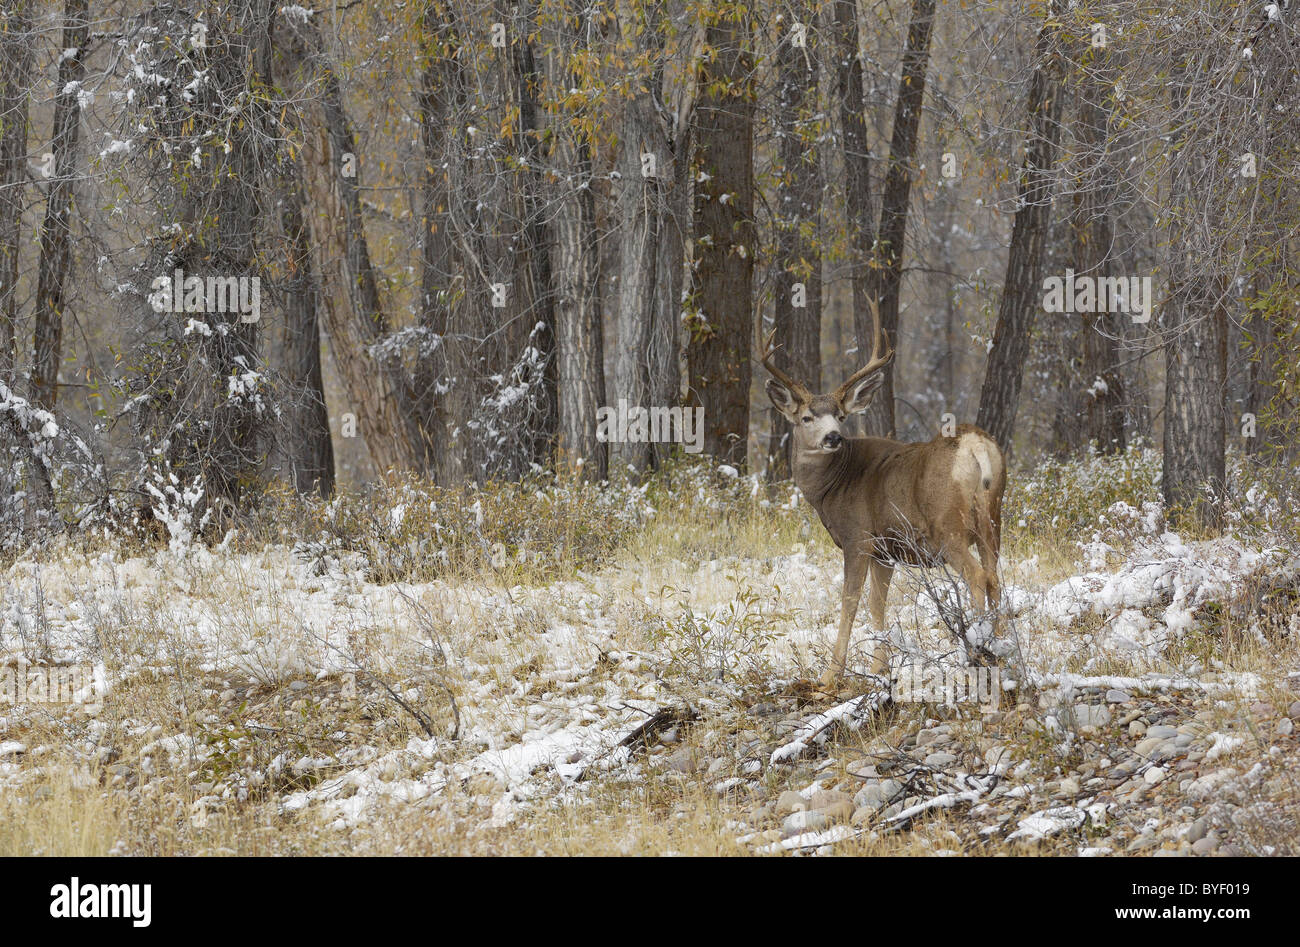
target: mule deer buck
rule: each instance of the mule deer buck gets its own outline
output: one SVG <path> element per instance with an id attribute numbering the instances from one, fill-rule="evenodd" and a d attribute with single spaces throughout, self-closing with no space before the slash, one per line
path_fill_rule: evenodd
<path id="1" fill-rule="evenodd" d="M 846 417 L 867 410 L 894 354 L 883 335 L 878 310 L 873 301 L 874 338 L 870 360 L 830 394 L 815 394 L 772 363 L 774 331 L 766 340 L 761 364 L 772 374 L 765 387 L 775 408 L 794 425 L 793 475 L 796 483 L 845 557 L 840 626 L 831 661 L 821 684 L 833 691 L 843 670 L 864 581 L 870 572 L 868 610 L 877 634 L 883 638 L 886 597 L 895 563 L 926 565 L 946 563 L 960 572 L 974 601 L 978 593 L 987 611 L 999 597 L 998 569 L 1001 505 L 1005 484 L 1005 462 L 997 445 L 987 433 L 972 425 L 957 426 L 955 436 L 940 436 L 925 443 L 906 443 L 887 438 L 846 436 Z M 874 674 L 888 675 L 888 649 L 877 639 L 871 668 Z M 971 544 L 978 548 L 979 561 L 969 552 Z"/>

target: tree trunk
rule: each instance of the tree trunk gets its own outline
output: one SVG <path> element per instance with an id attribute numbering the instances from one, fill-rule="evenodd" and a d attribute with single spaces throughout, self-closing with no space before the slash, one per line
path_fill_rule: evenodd
<path id="1" fill-rule="evenodd" d="M 904 243 L 910 202 L 910 190 L 915 171 L 919 125 L 922 113 L 936 0 L 914 0 L 896 104 L 889 161 L 882 195 L 880 220 L 872 267 L 867 276 L 867 295 L 878 303 L 882 328 L 893 343 L 897 343 Z M 870 435 L 892 438 L 896 435 L 894 374 L 897 358 L 884 368 L 884 382 L 864 416 L 865 431 Z M 870 312 L 859 311 L 857 326 L 859 357 L 864 362 L 872 348 L 873 321 Z"/>
<path id="2" fill-rule="evenodd" d="M 791 11 L 797 22 L 808 25 L 806 48 L 794 47 L 789 29 L 777 49 L 777 99 L 775 119 L 780 177 L 773 220 L 776 245 L 774 299 L 774 329 L 778 364 L 815 391 L 821 391 L 821 252 L 815 234 L 820 231 L 821 189 L 820 151 L 814 137 L 804 130 L 818 109 L 818 52 L 811 27 L 814 15 L 811 5 L 800 2 Z M 791 477 L 793 468 L 793 447 L 788 420 L 771 408 L 767 467 L 774 476 Z"/>
<path id="3" fill-rule="evenodd" d="M 319 100 L 306 102 L 302 116 L 302 144 L 296 155 L 304 184 L 315 269 L 321 286 L 322 317 L 348 398 L 342 412 L 357 414 L 358 428 L 379 471 L 422 469 L 425 454 L 400 367 L 376 355 L 370 347 L 389 334 L 368 249 L 357 182 L 363 165 L 356 159 L 358 148 L 344 108 L 339 79 L 321 51 L 321 42 L 312 24 L 280 19 L 281 29 L 292 30 L 306 49 L 298 55 L 307 62 L 309 76 L 320 83 Z"/>
<path id="4" fill-rule="evenodd" d="M 31 22 L 27 0 L 19 0 L 0 18 L 0 382 L 12 387 L 17 363 L 17 338 L 16 329 L 18 316 L 17 287 L 22 227 L 23 197 L 25 193 L 28 113 L 31 76 Z"/>
<path id="5" fill-rule="evenodd" d="M 624 41 L 650 62 L 650 70 L 635 86 L 623 108 L 619 150 L 615 168 L 619 177 L 617 185 L 618 302 L 615 321 L 617 336 L 613 396 L 631 407 L 671 407 L 679 401 L 680 378 L 678 337 L 684 244 L 685 195 L 688 185 L 681 132 L 662 99 L 664 36 L 656 13 L 650 6 L 644 10 L 647 22 L 640 22 L 638 4 L 623 0 L 618 5 L 619 28 Z M 641 472 L 666 455 L 672 445 L 640 442 L 611 443 L 609 464 L 628 465 Z"/>
<path id="6" fill-rule="evenodd" d="M 1075 222 L 1075 273 L 1101 279 L 1114 273 L 1115 207 L 1118 195 L 1117 172 L 1105 158 L 1110 137 L 1109 116 L 1104 103 L 1108 86 L 1095 75 L 1084 75 L 1078 111 L 1076 136 L 1090 166 L 1086 170 Z M 1082 379 L 1090 387 L 1084 397 L 1083 434 L 1086 441 L 1095 441 L 1102 454 L 1122 453 L 1125 449 L 1124 390 L 1119 365 L 1120 317 L 1112 312 L 1082 313 Z M 1101 52 L 1094 51 L 1094 68 L 1100 68 Z"/>
<path id="7" fill-rule="evenodd" d="M 1194 138 L 1201 129 L 1186 124 L 1170 145 L 1187 149 L 1188 158 L 1175 167 L 1170 184 L 1169 289 L 1161 317 L 1166 357 L 1162 491 L 1167 511 L 1187 513 L 1202 528 L 1216 530 L 1221 527 L 1226 476 L 1225 436 L 1227 351 L 1227 329 L 1224 305 L 1229 280 L 1213 272 L 1216 257 L 1211 247 L 1213 215 L 1215 196 L 1211 189 L 1219 183 L 1210 170 L 1210 160 L 1194 150 Z M 1172 114 L 1186 115 L 1196 93 L 1196 79 L 1183 67 L 1176 71 L 1171 90 Z"/>
<path id="8" fill-rule="evenodd" d="M 322 376 L 320 328 L 317 303 L 319 296 L 318 281 L 313 271 L 308 230 L 302 211 L 302 194 L 296 183 L 284 198 L 282 220 L 287 246 L 288 277 L 285 289 L 285 309 L 286 329 L 284 358 L 291 399 L 286 437 L 288 461 L 295 488 L 300 493 L 318 492 L 323 499 L 331 496 L 335 486 L 334 457 Z"/>
<path id="9" fill-rule="evenodd" d="M 655 318 L 656 268 L 664 216 L 664 196 L 660 177 L 669 148 L 649 92 L 639 92 L 625 105 L 617 169 L 619 174 L 618 189 L 619 293 L 617 319 L 618 346 L 615 367 L 615 391 L 619 400 L 630 406 L 650 406 L 647 355 Z M 645 471 L 649 466 L 651 451 L 648 442 L 611 443 L 610 462 Z M 642 153 L 655 164 L 651 174 L 643 174 Z"/>
<path id="10" fill-rule="evenodd" d="M 752 279 L 756 240 L 753 218 L 754 182 L 752 158 L 753 135 L 752 60 L 743 11 L 718 15 L 706 27 L 705 44 L 714 55 L 705 55 L 700 72 L 701 95 L 696 119 L 697 179 L 695 193 L 695 277 L 697 310 L 689 351 L 691 398 L 704 412 L 704 449 L 717 459 L 736 465 L 745 464 L 748 446 L 753 320 Z"/>
<path id="11" fill-rule="evenodd" d="M 1041 263 L 1051 217 L 1054 165 L 1059 147 L 1061 106 L 1058 74 L 1057 27 L 1049 23 L 1041 27 L 1036 44 L 1035 67 L 1028 92 L 1028 129 L 1018 189 L 1018 201 L 998 318 L 981 393 L 977 424 L 992 436 L 1004 453 L 1010 453 L 1015 418 L 1032 328 L 1041 303 Z"/>
<path id="12" fill-rule="evenodd" d="M 646 362 L 648 373 L 648 394 L 651 404 L 669 407 L 680 404 L 683 399 L 683 357 L 689 349 L 683 345 L 683 290 L 686 283 L 685 267 L 686 237 L 692 225 L 690 172 L 691 122 L 686 122 L 679 128 L 666 128 L 665 144 L 668 156 L 668 166 L 660 186 L 662 220 L 660 224 L 655 265 L 656 283 L 653 320 L 649 334 Z M 671 443 L 661 441 L 652 445 L 651 460 L 655 466 L 661 465 L 675 446 Z"/>
<path id="13" fill-rule="evenodd" d="M 859 31 L 856 0 L 833 0 L 833 17 L 835 94 L 838 101 L 841 130 L 841 153 L 844 166 L 844 183 L 852 288 L 853 330 L 857 340 L 869 339 L 872 331 L 872 319 L 867 302 L 867 269 L 872 258 L 874 239 L 871 200 L 871 157 L 868 145 L 863 83 L 863 72 L 859 54 Z M 868 355 L 859 348 L 857 356 L 864 360 Z"/>
<path id="14" fill-rule="evenodd" d="M 1244 451 L 1250 455 L 1260 454 L 1267 445 L 1275 450 L 1283 446 L 1285 438 L 1283 430 L 1274 431 L 1269 414 L 1279 381 L 1277 367 L 1280 354 L 1276 332 L 1269 314 L 1249 311 L 1246 329 L 1251 351 L 1249 366 L 1249 375 L 1245 410 L 1256 419 L 1255 431 L 1244 439 Z M 1265 295 L 1265 290 L 1276 277 L 1274 267 L 1266 267 L 1253 278 L 1251 296 L 1257 299 Z"/>
<path id="15" fill-rule="evenodd" d="M 526 297 L 520 302 L 527 315 L 527 326 L 536 327 L 528 343 L 538 350 L 543 361 L 539 410 L 529 425 L 530 452 L 527 461 L 542 465 L 550 460 L 558 427 L 556 333 L 549 236 L 543 197 L 543 178 L 540 140 L 544 130 L 538 97 L 541 80 L 530 38 L 536 26 L 536 1 L 522 6 L 515 18 L 517 26 L 512 61 L 519 112 L 519 153 L 525 166 L 517 175 L 524 213 L 524 229 L 520 252 L 516 256 Z"/>
<path id="16" fill-rule="evenodd" d="M 596 438 L 598 409 L 602 402 L 603 362 L 603 331 L 599 289 L 600 262 L 595 227 L 595 207 L 590 149 L 584 133 L 573 124 L 581 117 L 560 113 L 552 121 L 553 140 L 552 165 L 559 177 L 552 228 L 551 270 L 556 280 L 556 354 L 558 365 L 558 463 L 578 467 L 585 478 L 598 481 L 607 477 L 607 446 Z M 568 88 L 573 78 L 564 62 L 579 40 L 565 24 L 555 31 L 553 48 L 546 60 L 548 82 L 553 90 Z"/>
<path id="17" fill-rule="evenodd" d="M 957 209 L 954 181 L 942 179 L 937 184 L 936 208 L 933 217 L 941 273 L 932 282 L 939 300 L 932 310 L 930 358 L 927 367 L 928 397 L 925 405 L 932 416 L 928 419 L 927 430 L 931 429 L 943 413 L 960 413 L 957 395 L 957 363 L 956 262 L 953 247 L 953 223 Z M 937 163 L 942 161 L 942 154 L 936 154 Z"/>
<path id="18" fill-rule="evenodd" d="M 71 256 L 70 236 L 74 175 L 78 154 L 80 123 L 80 83 L 85 73 L 83 57 L 88 36 L 87 0 L 65 0 L 62 46 L 65 53 L 59 61 L 53 136 L 50 145 L 54 158 L 54 176 L 51 180 L 41 239 L 35 316 L 32 382 L 34 399 L 50 410 L 55 406 L 58 392 L 58 374 L 62 358 L 63 317 L 66 300 L 66 284 Z"/>
<path id="19" fill-rule="evenodd" d="M 1177 263 L 1170 298 L 1165 307 L 1166 356 L 1165 423 L 1163 446 L 1163 495 L 1167 508 L 1188 511 L 1202 527 L 1217 528 L 1221 523 L 1223 490 L 1226 483 L 1225 441 L 1226 317 L 1221 299 L 1224 288 L 1202 274 L 1189 272 L 1185 263 Z"/>
<path id="20" fill-rule="evenodd" d="M 464 275 L 453 237 L 451 215 L 453 170 L 449 165 L 455 142 L 452 115 L 465 96 L 463 67 L 458 57 L 463 37 L 445 3 L 431 2 L 425 6 L 421 36 L 423 63 L 417 93 L 424 174 L 420 191 L 420 228 L 421 292 L 417 323 L 424 333 L 414 374 L 414 396 L 420 424 L 425 467 L 443 487 L 464 483 L 470 476 L 470 440 L 464 423 L 472 416 L 474 385 L 468 354 Z"/>

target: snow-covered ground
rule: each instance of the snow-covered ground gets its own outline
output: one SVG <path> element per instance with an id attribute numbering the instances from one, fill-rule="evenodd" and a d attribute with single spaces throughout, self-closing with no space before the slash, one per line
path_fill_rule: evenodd
<path id="1" fill-rule="evenodd" d="M 821 698 L 805 683 L 823 667 L 838 617 L 839 564 L 823 549 L 799 544 L 764 558 L 729 556 L 699 562 L 632 559 L 545 585 L 505 587 L 490 572 L 472 579 L 376 584 L 353 554 L 303 555 L 284 545 L 249 551 L 187 543 L 143 557 L 64 550 L 21 559 L 0 575 L 0 665 L 88 667 L 97 684 L 94 702 L 0 704 L 0 793 L 13 813 L 30 790 L 70 764 L 99 772 L 109 791 L 138 792 L 155 782 L 190 808 L 180 848 L 201 851 L 203 827 L 244 805 L 284 824 L 373 836 L 391 821 L 436 812 L 469 825 L 467 838 L 505 837 L 613 795 L 642 798 L 649 784 L 701 791 L 726 843 L 748 851 L 831 851 L 903 843 L 953 852 L 1047 840 L 1067 852 L 1167 850 L 1176 853 L 1255 845 L 1241 829 L 1214 823 L 1210 802 L 1255 791 L 1275 807 L 1275 764 L 1295 755 L 1294 656 L 1300 618 L 1253 613 L 1252 589 L 1273 588 L 1299 570 L 1285 550 L 1228 538 L 1189 543 L 1133 510 L 1138 537 L 1122 554 L 1099 539 L 1081 550 L 1076 574 L 1047 579 L 1033 560 L 1003 563 L 1006 624 L 995 637 L 988 622 L 973 622 L 969 635 L 1000 657 L 1000 709 L 890 701 L 890 687 L 860 673 L 849 676 L 840 698 Z M 888 611 L 896 663 L 964 673 L 962 649 L 941 617 L 942 585 L 899 570 Z M 669 804 L 669 815 L 627 813 L 626 829 L 682 815 Z M 871 636 L 862 615 L 853 644 L 864 666 Z M 1232 612 L 1233 641 L 1216 625 Z M 1229 764 L 1249 752 L 1254 769 Z"/>

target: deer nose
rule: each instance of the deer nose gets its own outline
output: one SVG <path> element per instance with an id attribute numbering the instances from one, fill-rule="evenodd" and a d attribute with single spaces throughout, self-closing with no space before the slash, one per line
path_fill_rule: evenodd
<path id="1" fill-rule="evenodd" d="M 843 438 L 838 432 L 831 432 L 824 437 L 823 442 L 824 447 L 831 449 L 836 449 L 843 443 Z"/>

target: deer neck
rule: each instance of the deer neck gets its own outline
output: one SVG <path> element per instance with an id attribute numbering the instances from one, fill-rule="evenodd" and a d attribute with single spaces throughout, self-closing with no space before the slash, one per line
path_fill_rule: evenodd
<path id="1" fill-rule="evenodd" d="M 794 481 L 799 490 L 819 512 L 826 499 L 833 494 L 850 488 L 858 481 L 867 465 L 868 460 L 865 440 L 860 438 L 848 438 L 841 450 L 831 453 L 816 451 L 800 451 L 796 454 L 794 466 Z"/>

